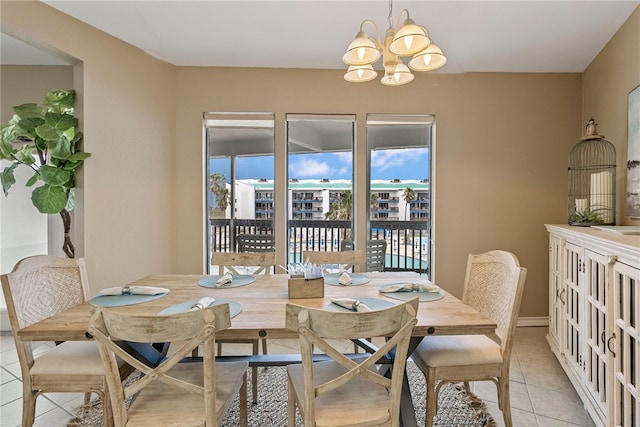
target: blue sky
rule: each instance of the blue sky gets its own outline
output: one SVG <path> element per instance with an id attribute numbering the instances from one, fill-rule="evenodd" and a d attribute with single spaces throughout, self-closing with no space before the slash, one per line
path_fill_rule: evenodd
<path id="1" fill-rule="evenodd" d="M 409 179 L 423 179 L 428 178 L 428 148 L 417 148 L 415 149 L 387 150 L 372 151 L 371 180 Z M 352 179 L 352 153 L 322 153 L 289 155 L 289 178 L 306 179 Z M 245 157 L 236 159 L 236 179 L 256 179 L 265 178 L 270 180 L 274 178 L 273 156 L 266 157 Z M 211 159 L 210 164 L 211 172 L 222 172 L 228 179 L 230 176 L 230 166 L 229 159 Z"/>

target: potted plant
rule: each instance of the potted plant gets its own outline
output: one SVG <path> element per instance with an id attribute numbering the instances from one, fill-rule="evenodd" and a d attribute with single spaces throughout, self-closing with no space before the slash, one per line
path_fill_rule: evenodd
<path id="1" fill-rule="evenodd" d="M 69 234 L 71 226 L 71 212 L 74 208 L 75 202 L 74 192 L 76 171 L 90 155 L 77 148 L 83 137 L 83 133 L 77 130 L 78 120 L 74 114 L 75 94 L 74 90 L 61 90 L 53 89 L 48 92 L 42 104 L 28 103 L 12 107 L 15 113 L 9 123 L 0 124 L 0 159 L 12 162 L 0 174 L 0 181 L 6 198 L 12 185 L 16 183 L 14 171 L 17 167 L 23 165 L 33 170 L 33 176 L 24 184 L 28 187 L 36 186 L 32 192 L 31 201 L 38 211 L 45 214 L 60 214 L 63 222 L 64 230 L 63 252 L 70 258 L 74 258 L 75 250 Z"/>
<path id="2" fill-rule="evenodd" d="M 606 208 L 592 208 L 588 207 L 583 210 L 572 210 L 568 219 L 569 225 L 580 226 L 600 225 L 604 223 L 602 214 L 606 213 L 608 209 Z"/>

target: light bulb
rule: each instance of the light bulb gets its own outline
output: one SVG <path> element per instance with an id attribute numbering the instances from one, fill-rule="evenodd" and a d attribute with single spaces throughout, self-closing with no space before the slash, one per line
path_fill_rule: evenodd
<path id="1" fill-rule="evenodd" d="M 407 50 L 411 49 L 411 48 L 413 44 L 413 36 L 408 35 L 410 36 L 404 36 L 404 43 Z"/>
<path id="2" fill-rule="evenodd" d="M 358 78 L 361 79 L 363 77 L 364 73 L 365 72 L 361 69 L 358 69 L 357 72 Z"/>
<path id="3" fill-rule="evenodd" d="M 357 55 L 360 60 L 362 60 L 364 58 L 365 52 L 365 48 L 363 47 L 359 47 L 361 48 L 357 48 Z"/>
<path id="4" fill-rule="evenodd" d="M 400 75 L 399 73 L 395 73 L 391 76 L 393 76 L 393 78 L 397 83 L 400 79 Z"/>

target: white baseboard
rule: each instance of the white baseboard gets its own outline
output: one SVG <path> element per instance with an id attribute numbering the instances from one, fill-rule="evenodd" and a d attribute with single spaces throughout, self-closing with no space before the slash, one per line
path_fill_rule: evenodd
<path id="1" fill-rule="evenodd" d="M 525 317 L 527 318 L 519 317 L 517 323 L 516 327 L 535 327 L 548 326 L 548 317 Z"/>

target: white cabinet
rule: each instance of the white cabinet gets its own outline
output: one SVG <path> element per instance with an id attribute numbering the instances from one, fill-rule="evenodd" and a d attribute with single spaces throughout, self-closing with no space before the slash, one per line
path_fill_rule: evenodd
<path id="1" fill-rule="evenodd" d="M 639 342 L 640 300 L 640 236 L 618 234 L 585 227 L 573 227 L 565 225 L 546 225 L 550 234 L 549 245 L 549 328 L 548 340 L 552 350 L 560 362 L 596 424 L 603 426 L 640 427 L 640 407 L 638 403 L 640 386 L 640 346 Z"/>

